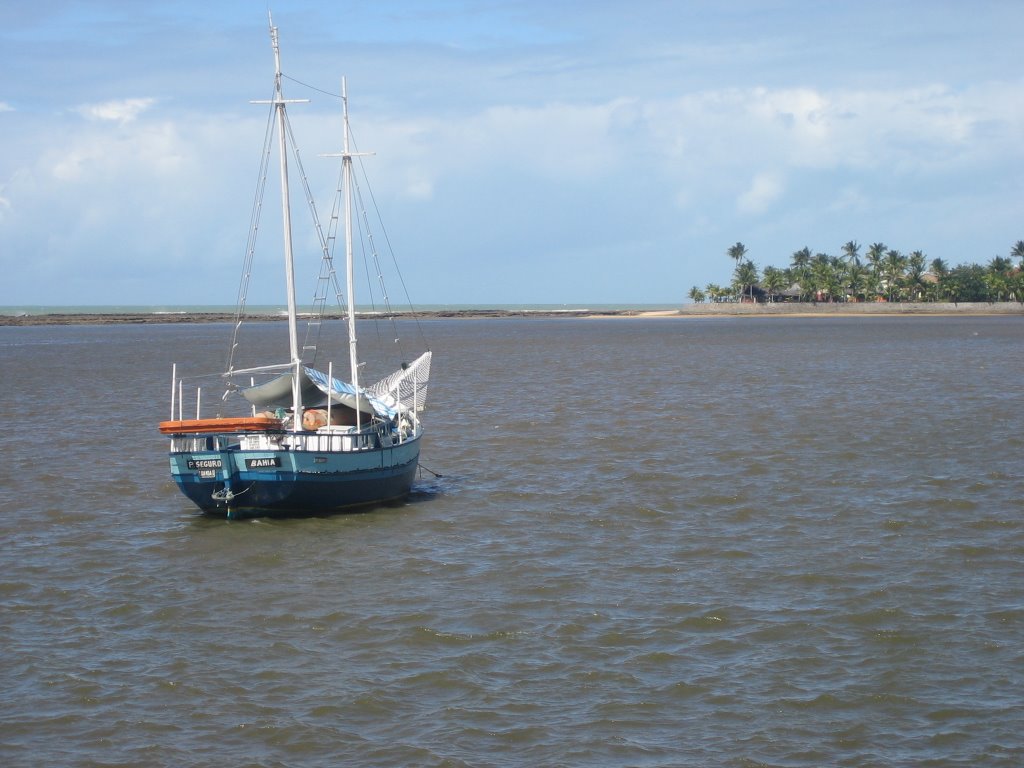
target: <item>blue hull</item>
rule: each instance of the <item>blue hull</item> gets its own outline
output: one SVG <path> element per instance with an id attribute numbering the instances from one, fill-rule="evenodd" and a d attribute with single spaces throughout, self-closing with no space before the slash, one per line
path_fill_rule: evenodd
<path id="1" fill-rule="evenodd" d="M 170 460 L 172 476 L 182 493 L 206 514 L 233 519 L 259 517 L 309 516 L 351 511 L 371 505 L 400 499 L 408 494 L 418 466 L 419 443 L 417 439 L 401 445 L 379 449 L 353 452 L 328 452 L 277 450 L 244 451 L 236 449 L 171 453 Z"/>

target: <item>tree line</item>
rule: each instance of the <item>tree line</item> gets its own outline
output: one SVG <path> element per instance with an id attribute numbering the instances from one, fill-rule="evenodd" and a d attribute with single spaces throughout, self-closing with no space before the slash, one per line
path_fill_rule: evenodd
<path id="1" fill-rule="evenodd" d="M 709 283 L 703 290 L 694 285 L 687 296 L 696 303 L 737 301 L 760 302 L 794 301 L 805 302 L 881 301 L 1024 302 L 1024 239 L 1013 244 L 1009 257 L 996 256 L 985 266 L 968 263 L 951 268 L 940 258 L 929 261 L 920 249 L 906 254 L 880 242 L 869 245 L 862 255 L 860 243 L 851 240 L 842 246 L 840 255 L 813 253 L 806 247 L 794 252 L 788 267 L 766 266 L 761 272 L 749 258 L 746 246 L 739 241 L 725 251 L 735 263 L 732 281 L 727 287 Z"/>

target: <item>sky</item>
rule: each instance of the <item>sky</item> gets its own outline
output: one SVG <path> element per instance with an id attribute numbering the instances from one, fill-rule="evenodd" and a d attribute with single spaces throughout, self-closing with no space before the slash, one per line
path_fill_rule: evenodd
<path id="1" fill-rule="evenodd" d="M 417 304 L 680 304 L 692 286 L 730 283 L 733 264 L 726 249 L 741 241 L 755 265 L 785 267 L 797 249 L 838 255 L 848 240 L 927 254 L 950 264 L 987 263 L 1024 237 L 1024 63 L 1018 42 L 1024 19 L 1022 0 L 358 0 L 181 0 L 143 3 L 132 0 L 0 0 L 0 306 L 121 305 L 233 305 L 238 293 L 267 114 L 274 73 L 267 14 L 279 29 L 286 98 L 311 100 L 288 108 L 317 210 L 329 212 L 338 163 L 319 155 L 340 150 L 340 81 L 347 79 L 352 124 L 375 198 L 411 300 Z M 272 276 L 251 286 L 249 303 L 282 304 L 276 202 L 269 194 L 256 264 Z M 296 234 L 298 258 L 320 264 L 314 238 Z"/>

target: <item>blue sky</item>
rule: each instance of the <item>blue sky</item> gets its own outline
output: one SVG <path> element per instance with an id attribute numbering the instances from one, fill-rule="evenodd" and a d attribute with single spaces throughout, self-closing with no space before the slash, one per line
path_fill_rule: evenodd
<path id="1" fill-rule="evenodd" d="M 377 152 L 367 163 L 374 191 L 413 300 L 423 304 L 590 303 L 679 304 L 692 286 L 729 282 L 733 264 L 725 249 L 740 240 L 757 266 L 786 266 L 797 248 L 836 254 L 848 239 L 926 253 L 954 265 L 1005 256 L 1024 235 L 1024 73 L 1019 44 L 1024 12 L 1021 0 L 924 1 L 669 0 L 379 0 L 375 2 L 284 0 L 270 4 L 281 39 L 284 74 L 333 94 L 347 76 L 353 125 L 361 149 Z M 0 270 L 0 305 L 137 304 L 232 304 L 236 296 L 267 109 L 248 102 L 270 97 L 273 71 L 265 1 L 139 3 L 134 0 L 0 0 Z M 288 80 L 285 96 L 312 100 L 289 111 L 319 210 L 328 210 L 337 168 L 317 155 L 339 149 L 340 108 L 336 99 Z M 268 282 L 254 284 L 250 302 L 282 303 Z M 262 235 L 261 242 L 277 259 L 278 240 Z"/>

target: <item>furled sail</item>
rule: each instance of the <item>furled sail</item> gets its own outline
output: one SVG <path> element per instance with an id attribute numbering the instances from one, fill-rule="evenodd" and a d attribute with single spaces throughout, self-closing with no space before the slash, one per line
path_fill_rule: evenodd
<path id="1" fill-rule="evenodd" d="M 240 388 L 240 393 L 252 404 L 261 407 L 291 407 L 293 397 L 292 388 L 293 374 L 289 372 L 276 377 L 258 385 Z M 317 387 L 307 376 L 303 375 L 299 381 L 303 403 L 311 403 L 319 398 L 319 391 Z"/>

